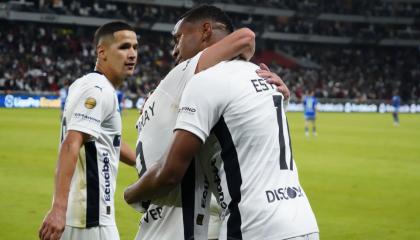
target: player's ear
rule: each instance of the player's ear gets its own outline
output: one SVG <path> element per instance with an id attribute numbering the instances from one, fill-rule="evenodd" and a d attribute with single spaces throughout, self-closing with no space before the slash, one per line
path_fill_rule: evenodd
<path id="1" fill-rule="evenodd" d="M 99 44 L 97 47 L 97 55 L 98 59 L 100 59 L 104 61 L 108 60 L 107 59 L 106 53 L 106 49 L 104 45 L 103 44 Z"/>
<path id="2" fill-rule="evenodd" d="M 209 22 L 204 22 L 202 25 L 202 40 L 203 42 L 207 41 L 211 38 L 212 32 L 212 24 Z"/>

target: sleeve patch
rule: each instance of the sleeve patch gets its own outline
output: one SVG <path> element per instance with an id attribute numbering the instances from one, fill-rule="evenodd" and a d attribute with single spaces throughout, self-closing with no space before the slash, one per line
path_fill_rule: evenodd
<path id="1" fill-rule="evenodd" d="M 88 109 L 92 109 L 96 107 L 97 102 L 95 98 L 89 97 L 85 100 L 84 106 Z"/>

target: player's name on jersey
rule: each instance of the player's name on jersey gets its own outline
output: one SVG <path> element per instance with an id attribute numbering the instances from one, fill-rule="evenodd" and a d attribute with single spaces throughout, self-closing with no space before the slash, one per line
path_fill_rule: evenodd
<path id="1" fill-rule="evenodd" d="M 140 123 L 138 127 L 139 127 L 139 131 L 145 126 L 147 122 L 151 120 L 151 118 L 155 116 L 154 108 L 155 106 L 155 102 L 154 100 L 151 104 L 147 105 L 146 103 L 145 107 L 144 105 L 145 109 L 143 109 L 143 113 L 142 114 L 139 123 Z"/>
<path id="2" fill-rule="evenodd" d="M 261 92 L 270 90 L 276 88 L 271 84 L 267 83 L 266 80 L 261 78 L 262 79 L 254 79 L 250 80 L 256 92 Z"/>

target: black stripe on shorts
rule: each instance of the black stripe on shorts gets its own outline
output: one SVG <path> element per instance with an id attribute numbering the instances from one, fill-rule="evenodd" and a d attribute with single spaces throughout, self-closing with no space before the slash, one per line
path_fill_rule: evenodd
<path id="1" fill-rule="evenodd" d="M 86 163 L 86 175 L 87 193 L 86 226 L 87 228 L 94 227 L 99 225 L 99 211 L 100 207 L 99 198 L 100 194 L 99 179 L 98 170 L 97 151 L 96 147 L 95 142 L 86 142 L 84 145 L 85 149 Z"/>
<path id="2" fill-rule="evenodd" d="M 184 176 L 181 183 L 181 187 L 182 209 L 183 216 L 184 236 L 184 240 L 194 240 L 194 224 L 195 224 L 194 220 L 195 210 L 194 212 L 195 206 L 195 159 L 193 159 Z"/>

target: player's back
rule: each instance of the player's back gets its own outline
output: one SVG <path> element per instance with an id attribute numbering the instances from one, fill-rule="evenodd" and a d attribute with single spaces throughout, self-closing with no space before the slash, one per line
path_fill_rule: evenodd
<path id="1" fill-rule="evenodd" d="M 228 206 L 224 211 L 225 218 L 221 233 L 220 239 L 233 238 L 242 239 L 281 239 L 318 231 L 316 221 L 308 201 L 298 179 L 297 169 L 293 160 L 288 125 L 283 106 L 283 96 L 277 92 L 275 87 L 269 84 L 258 76 L 255 71 L 259 68 L 254 64 L 238 60 L 222 63 L 199 74 L 191 80 L 184 93 L 185 98 L 181 104 L 177 127 L 191 131 L 202 139 L 206 138 L 210 131 L 216 135 L 222 150 L 221 156 L 224 171 L 220 171 L 221 189 L 218 196 L 222 204 Z M 222 199 L 219 194 L 224 194 Z M 198 121 L 197 125 L 193 126 Z"/>

